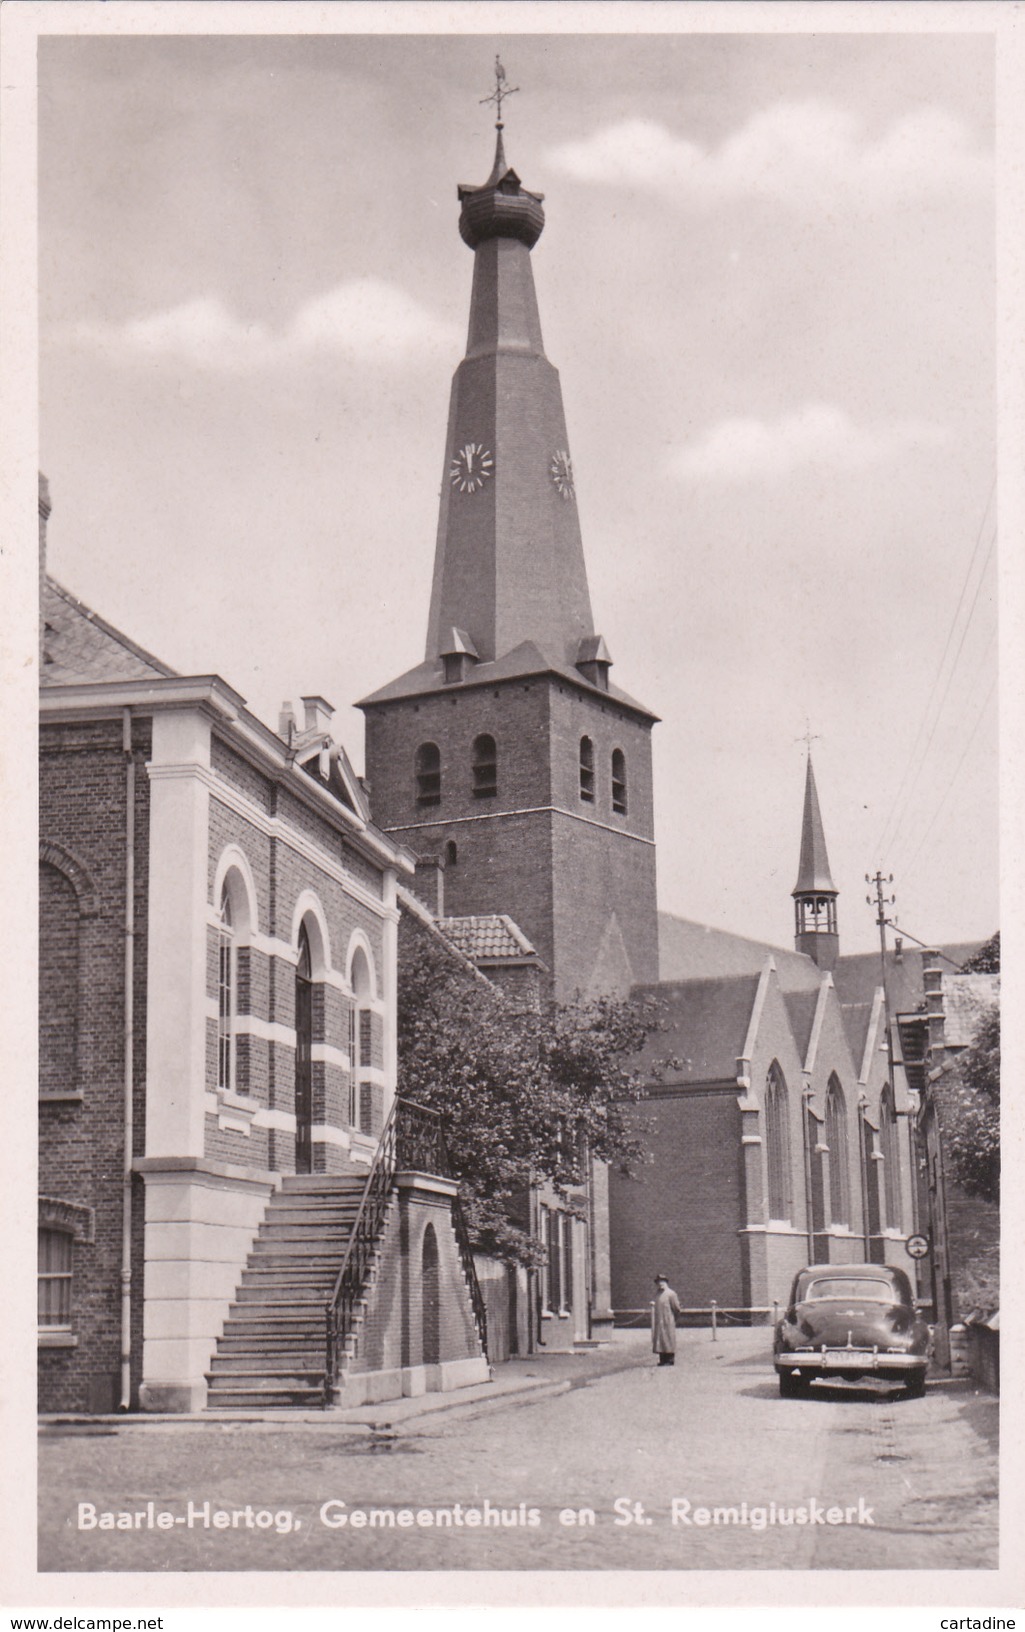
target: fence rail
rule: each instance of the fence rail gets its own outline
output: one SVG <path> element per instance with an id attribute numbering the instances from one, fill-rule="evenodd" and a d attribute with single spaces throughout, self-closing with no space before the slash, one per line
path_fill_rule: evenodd
<path id="1" fill-rule="evenodd" d="M 713 1341 L 716 1341 L 719 1326 L 750 1326 L 761 1323 L 749 1318 L 758 1316 L 769 1317 L 766 1323 L 774 1326 L 779 1319 L 782 1306 L 777 1300 L 766 1306 L 730 1306 L 720 1305 L 713 1300 L 708 1306 L 681 1308 L 678 1316 L 688 1325 L 699 1326 L 709 1325 Z M 637 1328 L 649 1325 L 651 1318 L 651 1306 L 645 1310 L 617 1310 L 614 1314 L 614 1325 L 618 1328 Z M 708 1317 L 705 1319 L 695 1319 L 687 1317 Z"/>

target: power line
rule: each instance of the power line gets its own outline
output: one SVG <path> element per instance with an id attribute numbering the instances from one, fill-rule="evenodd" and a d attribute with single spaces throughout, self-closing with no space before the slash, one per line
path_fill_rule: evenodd
<path id="1" fill-rule="evenodd" d="M 996 686 L 996 676 L 991 682 L 974 726 L 953 774 L 915 851 L 904 870 L 905 876 L 911 873 L 915 862 L 933 829 L 947 799 L 957 780 L 965 760 L 972 746 Z"/>
<path id="2" fill-rule="evenodd" d="M 942 655 L 934 677 L 924 713 L 899 787 L 877 843 L 877 854 L 881 853 L 895 814 L 911 778 L 922 737 L 926 730 L 932 706 L 943 672 L 981 544 L 995 491 L 996 478 L 994 474 L 975 543 L 948 631 Z M 959 655 L 975 606 L 996 535 L 994 529 L 994 538 L 987 553 L 986 562 L 980 575 L 975 597 L 965 625 L 958 651 Z M 942 701 L 921 760 L 922 764 L 931 744 L 943 705 Z M 904 812 L 901 805 L 901 817 L 893 835 L 894 840 Z M 951 676 L 956 668 L 956 657 Z"/>

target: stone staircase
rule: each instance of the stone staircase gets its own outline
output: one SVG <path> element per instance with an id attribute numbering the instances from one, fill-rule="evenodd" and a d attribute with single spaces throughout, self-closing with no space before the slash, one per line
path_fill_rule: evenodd
<path id="1" fill-rule="evenodd" d="M 207 1409 L 230 1410 L 307 1407 L 320 1408 L 326 1404 L 325 1307 L 335 1285 L 366 1184 L 362 1176 L 288 1175 L 268 1204 L 209 1371 Z"/>

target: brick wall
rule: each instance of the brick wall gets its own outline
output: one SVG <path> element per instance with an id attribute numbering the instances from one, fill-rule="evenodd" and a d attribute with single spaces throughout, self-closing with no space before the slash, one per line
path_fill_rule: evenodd
<path id="1" fill-rule="evenodd" d="M 64 881 L 55 887 L 66 907 L 68 887 L 74 887 L 79 904 L 78 969 L 81 980 L 72 1078 L 58 1074 L 50 1052 L 50 1008 L 45 977 L 40 988 L 41 1088 L 51 1096 L 40 1099 L 40 1191 L 46 1197 L 86 1209 L 93 1220 L 90 1239 L 76 1241 L 73 1248 L 72 1331 L 77 1347 L 39 1350 L 39 1404 L 41 1410 L 110 1410 L 119 1399 L 124 1099 L 124 965 L 126 774 L 121 721 L 80 724 L 42 725 L 40 736 L 40 844 L 47 881 L 41 901 L 42 974 L 61 964 L 63 985 L 56 1002 L 67 1001 L 68 958 L 61 954 L 51 913 L 55 872 Z M 144 1139 L 146 918 L 148 838 L 148 785 L 142 765 L 151 748 L 147 722 L 135 721 L 132 740 L 136 766 L 135 821 L 135 978 L 134 1155 L 142 1154 Z M 133 1400 L 141 1377 L 142 1319 L 142 1188 L 133 1180 L 133 1385 Z M 57 1099 L 62 1091 L 82 1097 Z"/>
<path id="2" fill-rule="evenodd" d="M 469 1358 L 480 1353 L 468 1290 L 446 1196 L 419 1189 L 400 1190 L 388 1216 L 382 1236 L 378 1271 L 369 1298 L 353 1372 L 384 1370 Z M 424 1239 L 429 1226 L 433 1230 L 437 1253 L 436 1284 L 437 1296 L 424 1303 Z M 429 1341 L 436 1344 L 435 1359 L 424 1358 L 425 1328 Z"/>
<path id="3" fill-rule="evenodd" d="M 690 1092 L 647 1100 L 637 1113 L 654 1119 L 654 1131 L 645 1137 L 653 1158 L 630 1179 L 615 1168 L 609 1169 L 609 1214 L 613 1245 L 612 1308 L 648 1310 L 655 1273 L 666 1273 L 683 1306 L 704 1307 L 714 1298 L 720 1306 L 745 1304 L 740 1230 L 745 1223 L 739 1157 L 740 1118 L 734 1089 L 726 1092 Z"/>

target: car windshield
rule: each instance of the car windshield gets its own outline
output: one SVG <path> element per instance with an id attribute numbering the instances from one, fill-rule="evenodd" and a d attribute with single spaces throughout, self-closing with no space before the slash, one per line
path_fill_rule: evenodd
<path id="1" fill-rule="evenodd" d="M 874 1301 L 886 1304 L 900 1301 L 891 1285 L 881 1279 L 829 1277 L 809 1282 L 802 1288 L 799 1301 L 846 1300 Z"/>

